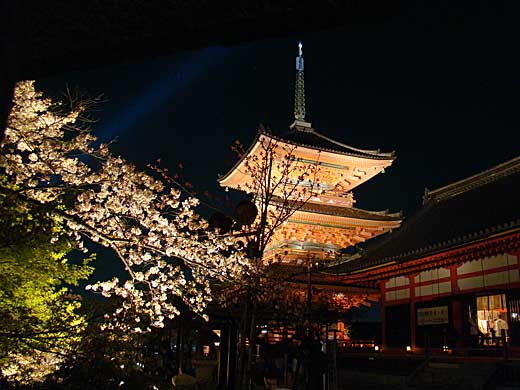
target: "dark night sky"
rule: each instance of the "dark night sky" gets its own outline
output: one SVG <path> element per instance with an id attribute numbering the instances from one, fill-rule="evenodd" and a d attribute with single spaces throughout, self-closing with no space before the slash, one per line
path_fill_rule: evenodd
<path id="1" fill-rule="evenodd" d="M 383 151 L 396 150 L 398 158 L 390 169 L 354 191 L 358 207 L 375 210 L 388 208 L 393 211 L 403 210 L 407 216 L 419 204 L 425 187 L 433 189 L 463 178 L 519 155 L 520 59 L 518 52 L 520 26 L 506 9 L 479 8 L 444 11 L 422 7 L 401 10 L 400 14 L 382 24 L 350 27 L 333 31 L 308 33 L 277 39 L 255 41 L 243 46 L 211 47 L 198 51 L 58 75 L 37 82 L 46 93 L 57 95 L 68 85 L 76 86 L 92 95 L 103 93 L 108 99 L 97 116 L 96 134 L 104 140 L 119 137 L 113 150 L 141 166 L 160 157 L 166 166 L 174 167 L 181 161 L 185 167 L 185 176 L 199 188 L 216 192 L 216 175 L 226 173 L 235 160 L 228 146 L 237 138 L 249 145 L 260 122 L 278 131 L 287 128 L 292 121 L 294 66 L 298 40 L 303 40 L 306 71 L 307 118 L 318 131 L 339 141 L 361 148 L 379 148 Z"/>

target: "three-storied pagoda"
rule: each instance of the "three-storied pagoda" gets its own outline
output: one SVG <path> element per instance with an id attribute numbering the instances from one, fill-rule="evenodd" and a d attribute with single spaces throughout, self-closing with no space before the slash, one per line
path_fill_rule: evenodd
<path id="1" fill-rule="evenodd" d="M 315 167 L 313 177 L 303 181 L 298 179 L 298 172 L 294 172 L 294 177 L 289 177 L 301 186 L 314 187 L 316 193 L 297 209 L 284 224 L 278 227 L 263 255 L 266 261 L 277 256 L 283 263 L 300 264 L 308 259 L 323 260 L 330 259 L 339 250 L 362 242 L 400 226 L 401 220 L 401 213 L 376 212 L 354 208 L 355 201 L 351 190 L 382 172 L 391 165 L 395 157 L 395 153 L 384 153 L 377 150 L 367 150 L 356 148 L 334 140 L 318 132 L 305 119 L 304 64 L 301 42 L 296 60 L 296 80 L 294 114 L 296 118 L 288 131 L 279 135 L 274 135 L 263 130 L 258 133 L 254 142 L 236 165 L 224 176 L 219 179 L 220 186 L 243 190 L 252 179 L 246 168 L 247 161 L 254 157 L 261 158 L 262 143 L 269 142 L 276 144 L 275 159 L 282 161 L 284 152 L 290 149 L 294 159 L 304 164 Z"/>

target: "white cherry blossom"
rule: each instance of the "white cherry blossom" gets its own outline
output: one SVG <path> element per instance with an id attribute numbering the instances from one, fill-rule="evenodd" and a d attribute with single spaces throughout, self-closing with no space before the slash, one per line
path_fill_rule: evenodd
<path id="1" fill-rule="evenodd" d="M 106 143 L 99 145 L 88 127 L 89 121 L 86 117 L 89 102 L 81 102 L 69 112 L 36 91 L 32 80 L 18 83 L 15 91 L 14 104 L 0 149 L 0 167 L 19 196 L 27 200 L 47 205 L 53 217 L 61 221 L 72 238 L 81 246 L 84 240 L 90 240 L 112 249 L 121 261 L 127 274 L 126 280 L 113 279 L 92 284 L 86 288 L 107 296 L 119 296 L 122 300 L 121 308 L 108 317 L 106 328 L 121 327 L 137 333 L 149 328 L 145 326 L 135 327 L 120 319 L 133 314 L 136 322 L 147 318 L 152 326 L 163 327 L 165 318 L 172 318 L 180 313 L 173 303 L 175 297 L 179 298 L 192 310 L 207 319 L 204 311 L 211 298 L 211 280 L 239 280 L 250 271 L 250 264 L 243 254 L 234 249 L 232 239 L 224 238 L 209 230 L 207 222 L 193 210 L 200 202 L 194 197 L 182 198 L 178 188 L 170 188 L 151 174 L 141 171 L 121 157 L 112 155 Z"/>

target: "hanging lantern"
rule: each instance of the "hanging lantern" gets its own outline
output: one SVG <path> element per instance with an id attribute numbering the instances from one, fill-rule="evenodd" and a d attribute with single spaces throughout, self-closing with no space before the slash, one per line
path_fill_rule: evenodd
<path id="1" fill-rule="evenodd" d="M 250 201 L 245 200 L 240 202 L 239 202 L 234 211 L 234 219 L 236 223 L 243 226 L 247 226 L 252 224 L 255 220 L 258 213 L 258 209 L 254 203 Z"/>

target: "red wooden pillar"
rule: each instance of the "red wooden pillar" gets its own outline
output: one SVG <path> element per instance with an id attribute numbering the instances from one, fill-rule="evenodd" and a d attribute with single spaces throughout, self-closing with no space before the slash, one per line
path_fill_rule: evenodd
<path id="1" fill-rule="evenodd" d="M 381 333 L 382 347 L 384 349 L 386 349 L 387 345 L 386 334 L 386 318 L 385 314 L 386 310 L 385 306 L 386 296 L 386 289 L 385 285 L 386 281 L 385 282 L 384 280 L 380 282 L 381 300 L 381 329 L 382 335 Z"/>
<path id="2" fill-rule="evenodd" d="M 408 275 L 409 279 L 410 299 L 410 335 L 411 341 L 410 339 L 412 350 L 415 350 L 416 346 L 416 325 L 415 302 L 415 278 L 416 274 L 411 274 L 413 275 Z"/>
<path id="3" fill-rule="evenodd" d="M 457 265 L 453 265 L 449 267 L 450 271 L 451 286 L 452 302 L 452 324 L 454 329 L 458 335 L 456 345 L 457 347 L 461 347 L 463 343 L 463 330 L 462 309 L 462 305 L 459 297 L 457 296 L 459 291 L 457 281 Z"/>

